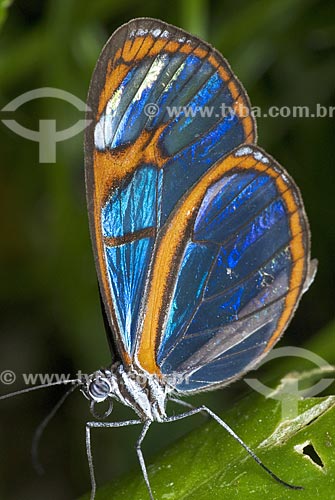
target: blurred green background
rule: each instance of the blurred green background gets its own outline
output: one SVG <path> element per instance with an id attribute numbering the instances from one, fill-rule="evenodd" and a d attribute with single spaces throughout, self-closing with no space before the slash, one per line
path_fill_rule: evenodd
<path id="1" fill-rule="evenodd" d="M 15 0 L 6 15 L 1 11 L 0 76 L 0 109 L 23 92 L 41 87 L 54 87 L 66 90 L 85 100 L 92 71 L 102 46 L 117 27 L 134 17 L 148 16 L 162 19 L 201 36 L 222 52 L 248 91 L 252 104 L 265 110 L 270 106 L 329 106 L 333 105 L 335 74 L 335 10 L 333 0 L 184 0 L 164 2 L 129 0 L 47 0 Z M 96 278 L 89 236 L 84 183 L 83 134 L 58 144 L 56 164 L 40 164 L 38 160 L 38 144 L 19 137 L 1 123 L 0 213 L 2 217 L 1 238 L 1 331 L 0 370 L 11 369 L 17 374 L 17 382 L 10 386 L 0 385 L 1 394 L 24 387 L 21 373 L 90 372 L 108 364 L 110 359 L 100 309 Z M 284 165 L 301 188 L 310 222 L 312 235 L 312 255 L 319 259 L 319 270 L 314 284 L 303 300 L 281 344 L 310 346 L 330 362 L 335 362 L 335 330 L 328 326 L 334 311 L 334 167 L 334 121 L 330 116 L 322 118 L 258 118 L 259 144 Z M 89 479 L 85 454 L 84 425 L 90 416 L 87 403 L 80 394 L 73 395 L 47 429 L 41 445 L 41 457 L 47 474 L 37 478 L 30 461 L 30 444 L 33 431 L 65 390 L 56 388 L 0 402 L 0 498 L 4 500 L 67 500 L 75 498 L 89 489 Z M 137 465 L 133 445 L 139 429 L 94 432 L 93 438 L 97 477 L 100 484 Z M 37 130 L 41 119 L 56 119 L 58 131 L 71 125 L 83 115 L 66 102 L 45 97 L 19 107 L 14 117 L 21 125 Z M 185 431 L 201 422 L 201 417 L 191 422 L 152 430 L 145 447 L 147 459 Z M 241 381 L 227 390 L 197 397 L 195 401 L 207 401 L 216 410 L 231 405 L 247 388 Z M 130 413 L 118 408 L 112 418 L 122 419 Z M 8 113 L 2 112 L 0 119 L 10 118 Z"/>

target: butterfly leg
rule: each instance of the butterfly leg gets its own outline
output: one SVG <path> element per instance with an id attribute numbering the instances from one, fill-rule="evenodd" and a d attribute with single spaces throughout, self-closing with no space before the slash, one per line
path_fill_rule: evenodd
<path id="1" fill-rule="evenodd" d="M 154 497 L 151 488 L 148 476 L 147 470 L 142 451 L 141 447 L 144 439 L 150 426 L 152 422 L 151 420 L 147 420 L 144 424 L 144 425 L 138 440 L 136 444 L 136 450 L 138 458 L 142 471 L 143 476 L 149 493 L 150 499 L 150 500 L 154 500 Z"/>
<path id="2" fill-rule="evenodd" d="M 193 415 L 201 412 L 205 412 L 212 418 L 232 436 L 248 453 L 274 480 L 286 487 L 296 490 L 301 490 L 305 488 L 298 486 L 292 485 L 286 482 L 280 478 L 275 474 L 266 466 L 263 463 L 260 459 L 243 441 L 221 418 L 204 405 L 184 413 L 165 418 L 164 422 L 173 422 Z"/>
<path id="3" fill-rule="evenodd" d="M 91 428 L 105 428 L 120 427 L 132 425 L 137 425 L 143 422 L 140 420 L 127 420 L 129 421 L 113 422 L 98 422 L 94 421 L 86 423 L 86 447 L 89 469 L 90 473 L 91 485 L 91 500 L 95 500 L 96 488 L 96 484 L 93 459 L 91 443 Z"/>
<path id="4" fill-rule="evenodd" d="M 171 397 L 170 399 L 169 397 L 169 401 L 171 401 L 175 403 L 190 409 L 194 410 L 195 408 L 193 405 L 183 400 L 178 400 L 180 399 Z M 207 418 L 211 418 L 210 417 L 207 412 L 203 411 L 203 413 Z"/>

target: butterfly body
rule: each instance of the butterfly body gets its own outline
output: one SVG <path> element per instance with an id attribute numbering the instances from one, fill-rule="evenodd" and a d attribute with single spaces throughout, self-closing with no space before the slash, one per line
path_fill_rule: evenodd
<path id="1" fill-rule="evenodd" d="M 119 363 L 114 363 L 109 370 L 100 370 L 91 375 L 87 381 L 83 381 L 83 385 L 82 390 L 87 398 L 94 403 L 99 403 L 104 401 L 110 397 L 129 407 L 138 415 L 143 422 L 148 421 L 152 421 L 163 422 L 166 417 L 166 404 L 168 395 L 173 390 L 153 376 L 148 376 L 148 374 L 142 371 L 133 369 L 129 372 L 125 371 L 124 366 Z"/>

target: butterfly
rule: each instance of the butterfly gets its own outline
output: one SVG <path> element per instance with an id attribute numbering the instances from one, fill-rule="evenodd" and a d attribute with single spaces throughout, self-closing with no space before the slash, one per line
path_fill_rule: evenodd
<path id="1" fill-rule="evenodd" d="M 101 297 L 113 362 L 107 369 L 96 372 L 80 387 L 90 401 L 93 415 L 98 402 L 116 400 L 133 409 L 138 418 L 122 422 L 91 421 L 86 425 L 86 441 L 92 486 L 91 499 L 95 497 L 96 488 L 91 447 L 91 429 L 143 424 L 136 449 L 150 498 L 155 499 L 140 446 L 152 422 L 172 422 L 203 411 L 223 426 L 271 476 L 290 488 L 301 488 L 286 483 L 269 470 L 240 438 L 215 414 L 205 406 L 194 408 L 178 398 L 225 386 L 255 367 L 282 336 L 315 272 L 315 266 L 310 259 L 310 239 L 308 222 L 299 190 L 290 176 L 273 158 L 256 145 L 256 126 L 247 94 L 224 58 L 208 44 L 180 29 L 155 19 L 142 18 L 133 20 L 118 29 L 103 48 L 92 77 L 88 97 L 90 123 L 85 134 L 85 167 L 89 221 Z M 182 413 L 167 417 L 166 406 L 169 399 L 189 407 Z"/>

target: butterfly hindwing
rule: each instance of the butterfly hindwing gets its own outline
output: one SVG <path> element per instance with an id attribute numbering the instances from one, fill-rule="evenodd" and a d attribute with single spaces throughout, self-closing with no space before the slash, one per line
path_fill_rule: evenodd
<path id="1" fill-rule="evenodd" d="M 160 313 L 151 308 L 154 299 L 156 307 L 160 303 L 157 294 L 149 295 L 148 310 L 139 352 L 140 363 L 147 363 L 147 369 L 153 371 L 153 365 L 166 376 L 172 374 L 181 376 L 176 388 L 181 392 L 194 391 L 229 382 L 255 365 L 281 336 L 301 297 L 309 270 L 309 233 L 307 220 L 299 192 L 292 179 L 274 160 L 256 146 L 243 146 L 212 167 L 192 189 L 186 199 L 182 200 L 160 243 L 161 253 L 152 274 L 152 290 L 161 288 L 163 295 L 171 296 L 167 307 L 163 297 Z M 157 356 L 149 361 L 146 351 L 146 335 L 157 340 Z M 194 206 L 193 214 L 188 214 L 188 201 Z M 173 236 L 182 227 L 180 236 Z"/>

